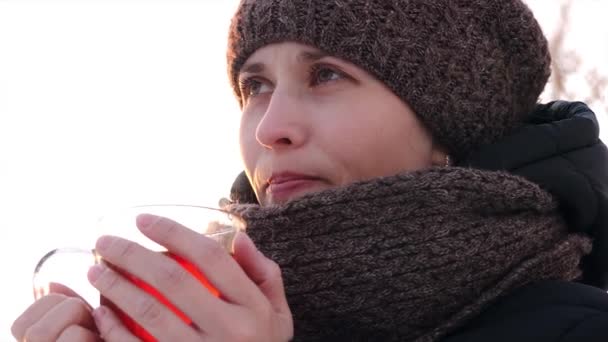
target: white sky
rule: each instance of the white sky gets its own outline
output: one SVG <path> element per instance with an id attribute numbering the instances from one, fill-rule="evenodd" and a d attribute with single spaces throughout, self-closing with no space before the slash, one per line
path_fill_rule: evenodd
<path id="1" fill-rule="evenodd" d="M 241 170 L 237 139 L 239 111 L 227 81 L 224 55 L 229 19 L 238 2 L 234 0 L 186 0 L 60 1 L 0 0 L 0 258 L 3 274 L 0 289 L 0 341 L 10 341 L 10 324 L 31 301 L 31 273 L 36 262 L 47 250 L 62 246 L 90 247 L 98 234 L 94 228 L 95 220 L 106 212 L 127 206 L 152 203 L 187 203 L 215 206 L 219 198 L 226 195 L 233 178 Z M 606 65 L 608 57 L 608 26 L 600 15 L 608 12 L 608 2 L 603 0 L 576 0 L 582 10 L 576 17 L 590 16 L 576 22 L 573 39 L 590 65 Z M 548 31 L 554 24 L 559 9 L 554 0 L 531 0 L 530 4 Z M 586 39 L 589 29 L 603 30 L 602 38 Z"/>

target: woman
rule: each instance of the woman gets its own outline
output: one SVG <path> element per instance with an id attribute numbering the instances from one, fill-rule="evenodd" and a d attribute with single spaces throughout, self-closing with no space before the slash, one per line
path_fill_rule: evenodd
<path id="1" fill-rule="evenodd" d="M 247 219 L 249 236 L 238 236 L 233 259 L 211 241 L 165 219 L 143 215 L 137 223 L 144 234 L 195 263 L 222 293 L 221 299 L 209 295 L 169 259 L 124 240 L 103 237 L 96 246 L 105 259 L 151 283 L 195 322 L 185 326 L 166 309 L 108 269 L 92 269 L 89 276 L 93 284 L 162 341 L 231 340 L 272 341 L 300 340 L 397 341 L 605 341 L 608 335 L 607 257 L 608 155 L 598 136 L 598 125 L 593 113 L 582 103 L 556 102 L 541 106 L 536 102 L 549 77 L 550 58 L 545 38 L 531 12 L 520 0 L 459 1 L 387 0 L 365 1 L 246 0 L 241 3 L 231 27 L 228 56 L 229 76 L 243 111 L 240 138 L 245 171 L 234 183 L 228 209 Z M 106 341 L 126 341 L 134 339 L 106 307 L 92 312 L 78 300 L 56 293 L 32 305 L 13 325 L 16 338 L 40 336 L 94 338 L 97 330 Z"/>

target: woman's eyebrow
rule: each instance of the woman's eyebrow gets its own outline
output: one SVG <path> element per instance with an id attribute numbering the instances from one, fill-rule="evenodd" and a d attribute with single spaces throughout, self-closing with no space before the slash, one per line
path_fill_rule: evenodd
<path id="1" fill-rule="evenodd" d="M 253 63 L 251 64 L 245 64 L 240 71 L 239 74 L 246 73 L 261 73 L 265 69 L 265 65 L 262 63 Z"/>
<path id="2" fill-rule="evenodd" d="M 321 51 L 316 52 L 310 51 L 303 51 L 297 56 L 297 60 L 300 62 L 309 62 L 307 63 L 315 62 L 323 58 L 328 56 L 329 55 Z"/>
<path id="3" fill-rule="evenodd" d="M 328 54 L 321 52 L 303 51 L 297 55 L 297 61 L 301 63 L 309 63 L 317 61 L 323 58 L 328 56 Z M 260 62 L 257 63 L 245 64 L 240 71 L 239 74 L 246 73 L 262 73 L 265 69 L 265 64 Z"/>

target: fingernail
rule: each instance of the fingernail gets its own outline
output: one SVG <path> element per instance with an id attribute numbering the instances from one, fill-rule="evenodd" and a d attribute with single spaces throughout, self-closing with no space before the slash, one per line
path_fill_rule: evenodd
<path id="1" fill-rule="evenodd" d="M 114 238 L 109 236 L 101 236 L 97 241 L 96 245 L 96 249 L 101 251 L 102 250 L 107 250 L 114 240 Z"/>
<path id="2" fill-rule="evenodd" d="M 99 277 L 103 272 L 105 270 L 105 266 L 101 264 L 97 264 L 89 268 L 87 275 L 88 278 L 91 283 L 94 283 Z"/>
<path id="3" fill-rule="evenodd" d="M 104 307 L 102 306 L 97 308 L 93 311 L 93 315 L 96 320 L 98 320 L 102 318 L 107 313 L 107 309 Z"/>
<path id="4" fill-rule="evenodd" d="M 157 221 L 158 221 L 159 217 L 154 215 L 148 214 L 141 214 L 137 216 L 136 221 L 137 226 L 142 229 L 147 229 L 151 227 L 153 226 L 151 225 Z"/>

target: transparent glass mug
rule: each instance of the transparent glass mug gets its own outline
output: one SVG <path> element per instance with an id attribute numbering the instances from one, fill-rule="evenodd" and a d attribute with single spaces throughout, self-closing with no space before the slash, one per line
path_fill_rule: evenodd
<path id="1" fill-rule="evenodd" d="M 99 220 L 96 229 L 99 234 L 106 234 L 118 236 L 137 242 L 147 248 L 160 252 L 174 259 L 200 282 L 208 290 L 216 296 L 220 296 L 219 291 L 213 287 L 196 267 L 188 261 L 165 250 L 165 248 L 146 238 L 138 229 L 135 222 L 138 215 L 143 214 L 150 214 L 167 218 L 217 241 L 232 255 L 233 249 L 233 242 L 237 232 L 245 230 L 245 223 L 241 218 L 220 209 L 200 206 L 182 205 L 147 205 L 128 208 L 103 217 Z M 53 249 L 43 256 L 36 266 L 33 278 L 33 285 L 34 297 L 38 299 L 49 293 L 52 286 L 67 287 L 82 296 L 87 302 L 93 306 L 100 304 L 110 307 L 133 334 L 144 341 L 155 341 L 154 337 L 111 302 L 99 294 L 97 290 L 88 282 L 86 274 L 89 268 L 95 264 L 105 261 L 92 249 L 69 247 Z M 107 265 L 115 270 L 141 289 L 153 296 L 170 309 L 187 324 L 191 324 L 191 320 L 174 306 L 155 289 L 136 277 L 109 264 Z"/>

